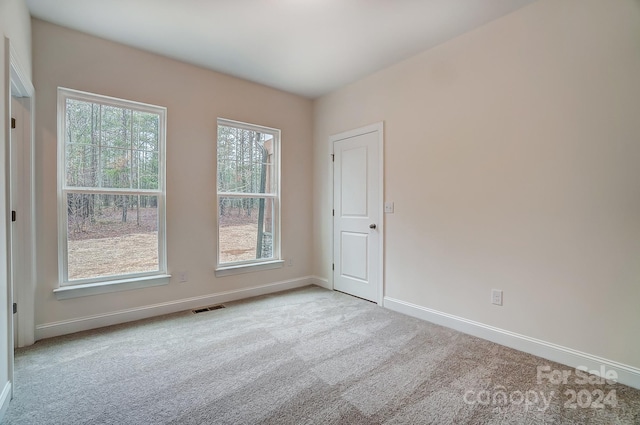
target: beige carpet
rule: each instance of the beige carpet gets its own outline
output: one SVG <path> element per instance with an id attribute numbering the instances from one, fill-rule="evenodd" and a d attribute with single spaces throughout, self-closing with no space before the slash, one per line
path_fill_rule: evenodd
<path id="1" fill-rule="evenodd" d="M 570 368 L 378 307 L 360 299 L 313 287 L 226 304 L 227 308 L 193 315 L 189 312 L 41 341 L 15 354 L 15 395 L 4 421 L 10 424 L 397 424 L 640 424 L 640 391 L 622 385 L 596 382 L 581 384 L 586 379 Z M 561 382 L 562 371 L 568 374 L 566 384 Z"/>

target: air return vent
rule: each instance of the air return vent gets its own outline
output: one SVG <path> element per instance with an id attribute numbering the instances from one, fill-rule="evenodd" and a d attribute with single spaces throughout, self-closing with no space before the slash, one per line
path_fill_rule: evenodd
<path id="1" fill-rule="evenodd" d="M 198 308 L 193 310 L 192 311 L 193 314 L 196 314 L 209 311 L 225 308 L 225 306 L 221 304 L 220 305 L 216 305 L 205 307 Z"/>

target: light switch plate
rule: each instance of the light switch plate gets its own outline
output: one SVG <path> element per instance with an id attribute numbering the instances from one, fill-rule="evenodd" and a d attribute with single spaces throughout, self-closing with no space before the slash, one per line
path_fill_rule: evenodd
<path id="1" fill-rule="evenodd" d="M 492 289 L 491 298 L 491 300 L 492 304 L 502 306 L 503 304 L 503 292 L 502 290 Z"/>

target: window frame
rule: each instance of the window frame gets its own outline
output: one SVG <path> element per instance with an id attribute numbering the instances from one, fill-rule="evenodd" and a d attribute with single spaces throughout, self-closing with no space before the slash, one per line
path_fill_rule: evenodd
<path id="1" fill-rule="evenodd" d="M 170 277 L 167 273 L 166 224 L 166 121 L 167 109 L 164 107 L 60 87 L 57 92 L 58 133 L 57 160 L 58 177 L 57 186 L 58 244 L 58 289 L 54 290 L 58 299 L 63 299 L 129 289 L 167 284 Z M 66 139 L 66 109 L 67 99 L 71 99 L 142 112 L 158 114 L 159 118 L 158 131 L 158 189 L 109 188 L 101 187 L 92 188 L 67 186 Z M 118 274 L 87 278 L 68 280 L 68 218 L 67 197 L 68 193 L 78 193 L 116 195 L 157 196 L 158 236 L 158 269 L 153 271 Z"/>
<path id="2" fill-rule="evenodd" d="M 275 128 L 217 117 L 216 130 L 216 171 L 215 175 L 216 201 L 216 230 L 217 234 L 216 259 L 216 266 L 215 273 L 217 277 L 282 267 L 284 263 L 281 254 L 281 130 Z M 274 160 L 273 169 L 273 182 L 274 190 L 269 193 L 256 193 L 220 192 L 218 184 L 218 134 L 220 126 L 232 127 L 244 130 L 265 133 L 273 136 L 273 156 Z M 273 244 L 272 249 L 273 254 L 271 258 L 220 263 L 220 198 L 264 198 L 273 200 L 272 239 Z"/>

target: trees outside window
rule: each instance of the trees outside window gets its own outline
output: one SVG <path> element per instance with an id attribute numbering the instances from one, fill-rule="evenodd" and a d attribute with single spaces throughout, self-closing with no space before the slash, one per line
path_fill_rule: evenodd
<path id="1" fill-rule="evenodd" d="M 280 130 L 227 120 L 218 119 L 217 157 L 218 234 L 218 266 L 259 263 L 280 259 L 279 230 L 279 154 Z"/>
<path id="2" fill-rule="evenodd" d="M 69 285 L 119 279 L 124 277 L 149 276 L 166 273 L 165 244 L 164 238 L 165 230 L 165 108 L 60 88 L 58 92 L 59 135 L 58 142 L 59 189 L 58 204 L 60 247 L 60 285 Z"/>

